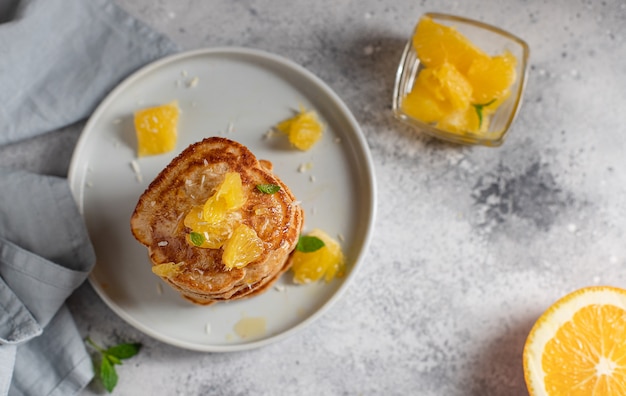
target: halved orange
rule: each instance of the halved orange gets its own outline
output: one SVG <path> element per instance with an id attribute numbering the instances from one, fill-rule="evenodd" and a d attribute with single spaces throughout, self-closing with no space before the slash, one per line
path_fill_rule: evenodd
<path id="1" fill-rule="evenodd" d="M 558 395 L 581 396 L 626 395 L 626 290 L 608 286 L 595 286 L 581 289 L 567 295 L 552 305 L 537 321 L 529 334 L 524 348 L 523 361 L 525 380 L 531 396 Z"/>

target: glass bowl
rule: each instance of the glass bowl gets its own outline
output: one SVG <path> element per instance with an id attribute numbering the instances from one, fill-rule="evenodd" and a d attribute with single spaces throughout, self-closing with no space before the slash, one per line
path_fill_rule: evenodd
<path id="1" fill-rule="evenodd" d="M 450 142 L 462 144 L 474 144 L 497 147 L 501 145 L 519 110 L 527 77 L 527 69 L 529 53 L 529 47 L 523 40 L 499 28 L 476 21 L 457 16 L 435 13 L 426 13 L 422 17 L 430 17 L 434 22 L 447 26 L 453 27 L 475 45 L 490 56 L 501 54 L 508 51 L 516 57 L 516 78 L 510 89 L 510 94 L 490 117 L 488 130 L 480 132 L 463 131 L 457 132 L 450 132 L 419 120 L 403 111 L 403 101 L 412 89 L 417 76 L 424 68 L 414 47 L 412 37 L 408 41 L 403 52 L 396 74 L 392 106 L 393 113 L 396 118 L 413 126 L 419 130 L 430 135 Z"/>

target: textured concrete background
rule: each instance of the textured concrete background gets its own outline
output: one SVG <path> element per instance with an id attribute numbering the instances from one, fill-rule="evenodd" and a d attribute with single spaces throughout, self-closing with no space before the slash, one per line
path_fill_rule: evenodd
<path id="1" fill-rule="evenodd" d="M 393 395 L 526 395 L 521 362 L 524 339 L 537 317 L 556 299 L 582 286 L 605 284 L 626 287 L 626 132 L 624 110 L 626 103 L 626 4 L 621 1 L 425 1 L 332 0 L 302 1 L 246 0 L 235 1 L 151 0 L 117 0 L 124 9 L 174 39 L 184 49 L 223 46 L 239 46 L 257 48 L 281 55 L 303 65 L 330 85 L 356 115 L 369 144 L 377 171 L 379 207 L 375 234 L 365 263 L 343 298 L 320 319 L 288 340 L 249 352 L 215 354 L 186 351 L 153 340 L 126 324 L 101 302 L 89 285 L 84 285 L 68 302 L 81 331 L 107 343 L 137 339 L 145 345 L 142 353 L 119 369 L 120 379 L 116 395 Z M 390 110 L 394 76 L 403 46 L 421 14 L 429 10 L 457 14 L 500 26 L 524 38 L 531 47 L 531 68 L 522 110 L 505 144 L 501 148 L 458 147 L 427 138 L 394 120 Z M 0 149 L 0 165 L 16 166 L 65 176 L 80 124 L 54 134 Z M 84 395 L 100 394 L 104 390 L 95 382 Z"/>

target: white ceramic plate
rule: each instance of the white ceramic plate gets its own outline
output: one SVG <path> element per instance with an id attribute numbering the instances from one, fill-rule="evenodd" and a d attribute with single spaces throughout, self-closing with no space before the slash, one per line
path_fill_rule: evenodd
<path id="1" fill-rule="evenodd" d="M 88 122 L 79 140 L 70 165 L 69 178 L 72 191 L 86 222 L 97 256 L 97 264 L 89 279 L 96 291 L 110 308 L 134 327 L 161 341 L 181 347 L 201 351 L 232 351 L 257 347 L 283 338 L 315 320 L 342 294 L 362 261 L 372 233 L 376 205 L 373 169 L 367 144 L 357 123 L 344 103 L 321 80 L 293 62 L 261 51 L 246 49 L 218 48 L 181 53 L 150 64 L 126 79 L 101 103 Z M 157 174 L 185 147 L 206 137 L 218 135 L 233 139 L 247 146 L 258 158 L 272 160 L 275 172 L 292 190 L 305 209 L 305 230 L 319 228 L 341 240 L 348 265 L 346 277 L 299 287 L 291 282 L 292 273 L 288 272 L 266 293 L 251 299 L 199 307 L 186 301 L 151 272 L 146 248 L 138 243 L 130 232 L 129 219 L 140 195 Z M 136 140 L 133 125 L 133 112 L 141 108 L 166 103 L 176 99 L 181 109 L 178 145 L 172 153 L 136 159 Z M 299 106 L 315 110 L 327 127 L 322 139 L 309 151 L 302 152 L 290 147 L 284 136 L 267 137 L 266 132 L 283 119 L 290 117 Z M 234 327 L 243 318 L 252 318 L 265 323 L 265 331 L 256 336 L 241 337 Z"/>

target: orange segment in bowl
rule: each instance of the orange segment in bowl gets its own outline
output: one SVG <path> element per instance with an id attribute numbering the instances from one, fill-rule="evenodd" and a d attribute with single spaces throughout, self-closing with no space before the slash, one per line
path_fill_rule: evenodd
<path id="1" fill-rule="evenodd" d="M 402 103 L 402 110 L 407 114 L 426 123 L 434 123 L 439 122 L 446 113 L 447 103 L 437 99 L 435 95 L 424 86 L 423 82 L 418 79 L 414 86 L 414 88 L 404 99 Z"/>
<path id="2" fill-rule="evenodd" d="M 425 17 L 420 20 L 413 35 L 413 45 L 421 62 L 427 67 L 440 65 L 447 61 L 455 66 L 461 73 L 465 73 L 469 69 L 472 59 L 486 55 L 481 49 L 477 47 L 469 40 L 454 28 L 433 21 L 432 18 Z"/>
<path id="3" fill-rule="evenodd" d="M 481 57 L 474 59 L 467 73 L 467 81 L 473 88 L 473 103 L 484 103 L 507 96 L 511 86 L 514 82 L 516 78 L 516 57 L 507 51 L 504 54 L 492 57 Z"/>
<path id="4" fill-rule="evenodd" d="M 472 88 L 465 78 L 452 64 L 444 62 L 444 64 L 425 69 L 419 73 L 414 84 L 413 88 L 405 98 L 402 104 L 402 108 L 406 113 L 427 123 L 438 122 L 451 112 L 464 111 L 470 106 L 470 102 L 472 95 Z"/>
<path id="5" fill-rule="evenodd" d="M 557 301 L 537 320 L 528 337 L 524 348 L 523 361 L 525 379 L 531 396 L 545 396 L 568 395 L 574 396 L 603 395 L 626 395 L 626 290 L 613 287 L 587 287 L 574 292 Z"/>
<path id="6" fill-rule="evenodd" d="M 451 110 L 464 110 L 469 107 L 473 89 L 470 84 L 454 65 L 448 62 L 444 62 L 443 64 L 423 70 L 418 76 L 418 80 L 423 79 L 425 85 L 432 93 L 439 100 L 450 105 Z"/>
<path id="7" fill-rule="evenodd" d="M 480 119 L 474 107 L 469 108 L 448 113 L 439 120 L 438 127 L 448 131 L 462 133 L 469 130 L 483 132 L 488 129 L 489 119 L 483 116 Z"/>

